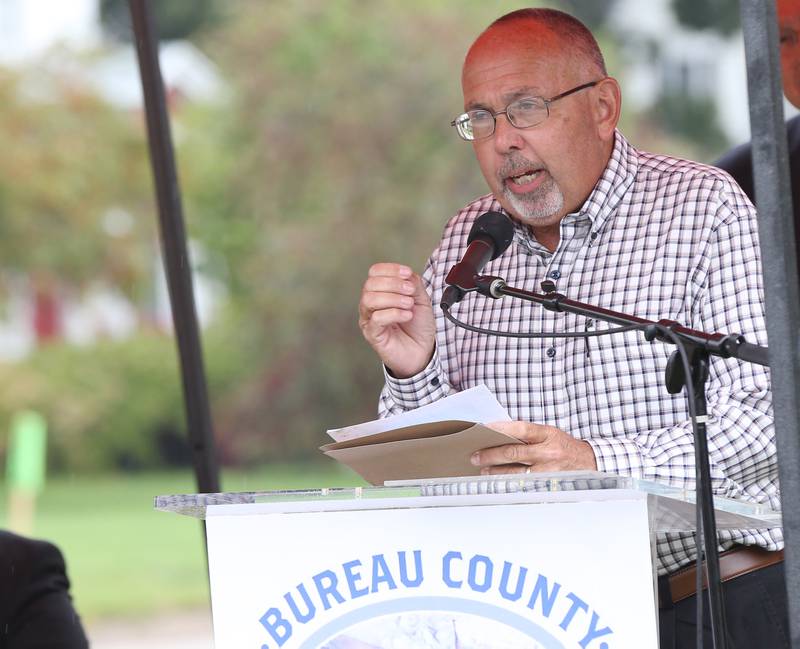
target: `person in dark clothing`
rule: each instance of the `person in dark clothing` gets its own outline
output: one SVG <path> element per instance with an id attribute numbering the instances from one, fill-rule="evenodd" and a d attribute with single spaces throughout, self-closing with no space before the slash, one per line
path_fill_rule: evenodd
<path id="1" fill-rule="evenodd" d="M 750 142 L 735 147 L 718 160 L 715 165 L 725 170 L 732 176 L 751 199 L 755 203 L 751 148 Z M 798 223 L 798 210 L 800 206 L 798 199 L 800 195 L 800 115 L 787 121 L 787 133 L 793 203 L 796 223 Z"/>
<path id="2" fill-rule="evenodd" d="M 777 0 L 780 40 L 781 63 L 784 93 L 787 99 L 796 107 L 800 108 L 800 0 Z M 751 145 L 749 142 L 733 148 L 713 164 L 728 172 L 757 206 L 757 199 L 754 188 Z M 787 123 L 788 148 L 795 232 L 797 249 L 800 250 L 800 116 L 790 119 Z M 798 271 L 800 274 L 800 257 L 798 257 Z"/>
<path id="3" fill-rule="evenodd" d="M 29 539 L 6 531 L 0 531 L 0 649 L 88 649 L 89 645 L 79 618 L 72 605 L 64 559 L 56 546 L 48 542 Z"/>

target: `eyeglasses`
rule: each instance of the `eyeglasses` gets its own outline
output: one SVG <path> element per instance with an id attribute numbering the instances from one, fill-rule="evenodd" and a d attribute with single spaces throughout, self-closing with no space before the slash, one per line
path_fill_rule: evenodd
<path id="1" fill-rule="evenodd" d="M 496 116 L 505 114 L 509 122 L 515 127 L 521 129 L 533 127 L 543 122 L 550 115 L 550 104 L 579 91 L 590 88 L 598 84 L 602 80 L 598 80 L 577 86 L 548 99 L 540 97 L 523 97 L 512 102 L 503 110 L 495 112 L 485 109 L 475 109 L 462 114 L 451 122 L 463 140 L 472 141 L 484 139 L 493 135 L 496 124 Z"/>

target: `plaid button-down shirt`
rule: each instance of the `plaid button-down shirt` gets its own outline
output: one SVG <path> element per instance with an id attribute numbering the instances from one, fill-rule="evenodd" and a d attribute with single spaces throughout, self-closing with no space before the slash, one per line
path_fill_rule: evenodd
<path id="1" fill-rule="evenodd" d="M 568 298 L 656 321 L 664 317 L 701 331 L 743 334 L 748 342 L 766 346 L 761 269 L 755 209 L 740 189 L 724 172 L 701 164 L 637 151 L 617 132 L 613 154 L 604 173 L 580 211 L 567 215 L 560 224 L 560 242 L 555 252 L 548 251 L 516 220 L 513 245 L 482 272 L 504 278 L 509 285 L 537 292 L 547 278 Z M 592 444 L 599 470 L 651 480 L 691 490 L 695 487 L 694 447 L 686 397 L 666 392 L 663 371 L 674 346 L 647 342 L 639 331 L 585 339 L 516 339 L 472 333 L 447 322 L 438 306 L 447 272 L 462 256 L 475 217 L 489 210 L 502 211 L 498 202 L 489 194 L 471 203 L 450 220 L 422 275 L 437 311 L 436 351 L 430 364 L 417 376 L 400 380 L 387 375 L 378 410 L 385 417 L 427 404 L 451 393 L 485 383 L 514 419 L 552 425 Z M 729 359 L 712 358 L 707 391 L 709 420 L 707 427 L 714 493 L 780 507 L 768 368 Z M 458 318 L 479 327 L 517 331 L 576 332 L 611 326 L 576 315 L 550 312 L 540 306 L 508 297 L 494 300 L 472 293 L 452 310 Z M 657 537 L 658 573 L 671 572 L 693 560 L 696 545 L 691 534 L 667 534 Z M 739 543 L 778 549 L 784 545 L 780 528 L 767 531 L 720 531 L 722 548 Z"/>

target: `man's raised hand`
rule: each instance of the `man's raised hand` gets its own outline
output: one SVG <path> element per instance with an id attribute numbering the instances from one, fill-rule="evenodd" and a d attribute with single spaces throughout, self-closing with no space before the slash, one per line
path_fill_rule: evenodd
<path id="1" fill-rule="evenodd" d="M 359 325 L 364 336 L 390 371 L 398 378 L 407 378 L 423 370 L 433 355 L 435 339 L 435 322 L 431 302 L 420 277 L 407 266 L 393 263 L 378 263 L 371 267 L 362 290 L 359 306 Z"/>

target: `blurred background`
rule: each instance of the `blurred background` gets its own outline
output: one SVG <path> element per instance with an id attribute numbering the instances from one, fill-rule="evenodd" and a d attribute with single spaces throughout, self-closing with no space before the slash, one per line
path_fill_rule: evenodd
<path id="1" fill-rule="evenodd" d="M 460 65 L 469 43 L 491 20 L 525 3 L 487 0 L 157 0 L 152 3 L 162 40 L 161 53 L 184 205 L 223 487 L 227 491 L 363 484 L 360 479 L 319 454 L 327 429 L 373 419 L 383 374 L 357 329 L 357 303 L 365 271 L 375 261 L 395 259 L 421 269 L 449 216 L 486 190 L 469 146 L 459 140 L 448 124 L 460 110 Z M 161 258 L 138 72 L 126 0 L 0 0 L 0 451 L 5 469 L 0 500 L 0 524 L 59 544 L 67 559 L 74 599 L 97 648 L 211 646 L 203 543 L 197 522 L 151 510 L 154 495 L 194 492 L 177 361 Z M 749 136 L 746 78 L 737 0 L 567 0 L 545 3 L 575 13 L 594 30 L 625 96 L 621 129 L 636 147 L 708 162 Z M 149 627 L 160 639 L 143 642 Z"/>

